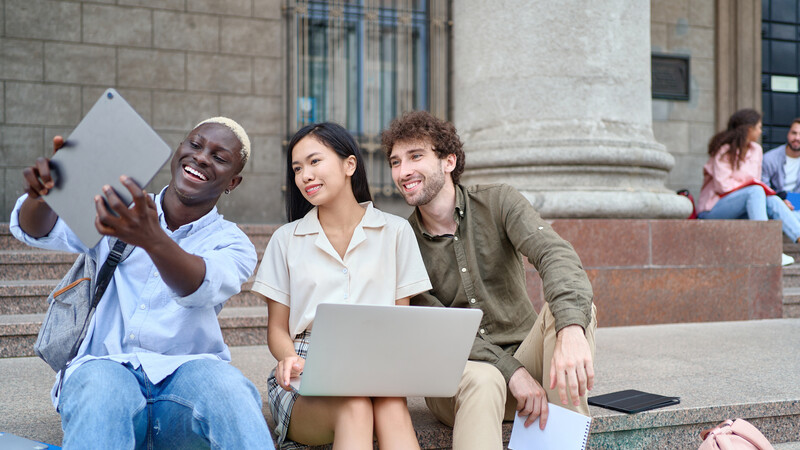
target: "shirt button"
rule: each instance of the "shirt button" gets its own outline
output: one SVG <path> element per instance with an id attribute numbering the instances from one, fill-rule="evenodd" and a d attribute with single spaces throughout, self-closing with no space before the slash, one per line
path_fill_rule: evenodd
<path id="1" fill-rule="evenodd" d="M 543 230 L 544 227 L 540 226 L 539 225 L 538 230 Z"/>
<path id="2" fill-rule="evenodd" d="M 146 305 L 142 304 L 141 306 L 140 304 L 140 309 L 143 310 L 147 309 L 146 308 Z"/>
<path id="3" fill-rule="evenodd" d="M 476 301 L 476 299 L 474 298 L 472 298 L 468 301 L 472 304 L 474 304 Z"/>
<path id="4" fill-rule="evenodd" d="M 485 334 L 486 330 L 485 332 L 485 329 L 481 328 L 480 331 L 481 334 Z"/>
<path id="5" fill-rule="evenodd" d="M 153 275 L 154 278 L 160 277 L 159 276 L 158 272 L 154 272 Z"/>
<path id="6" fill-rule="evenodd" d="M 342 273 L 346 274 L 348 271 L 347 267 L 346 269 L 345 267 L 343 270 L 342 268 Z"/>
<path id="7" fill-rule="evenodd" d="M 131 333 L 129 336 L 129 337 L 131 340 L 135 339 L 135 334 Z"/>
<path id="8" fill-rule="evenodd" d="M 467 272 L 467 269 L 466 268 L 462 268 L 461 271 L 462 272 Z"/>
<path id="9" fill-rule="evenodd" d="M 458 236 L 454 236 L 454 240 L 457 241 L 459 240 Z"/>

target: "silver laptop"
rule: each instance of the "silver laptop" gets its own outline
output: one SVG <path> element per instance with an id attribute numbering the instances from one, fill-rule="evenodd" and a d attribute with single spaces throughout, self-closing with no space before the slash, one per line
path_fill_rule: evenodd
<path id="1" fill-rule="evenodd" d="M 148 184 L 171 155 L 171 149 L 158 135 L 114 89 L 107 89 L 66 140 L 65 144 L 51 159 L 51 166 L 55 173 L 56 186 L 44 198 L 48 205 L 68 224 L 70 228 L 87 247 L 94 247 L 102 237 L 94 226 L 96 212 L 94 197 L 102 194 L 103 185 L 110 185 L 128 205 L 132 200 L 129 192 L 119 180 L 121 175 L 128 175 L 142 187 Z"/>
<path id="2" fill-rule="evenodd" d="M 330 304 L 320 304 L 317 308 L 304 369 L 300 379 L 291 382 L 301 395 L 314 396 L 346 396 L 401 397 L 412 396 L 451 397 L 455 393 L 476 335 L 482 314 L 478 309 Z"/>

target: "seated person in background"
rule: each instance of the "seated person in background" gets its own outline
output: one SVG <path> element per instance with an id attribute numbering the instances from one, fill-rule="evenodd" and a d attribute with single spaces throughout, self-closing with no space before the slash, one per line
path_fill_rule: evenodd
<path id="1" fill-rule="evenodd" d="M 709 158 L 703 168 L 704 178 L 698 205 L 698 219 L 740 219 L 761 220 L 776 219 L 782 221 L 783 232 L 795 243 L 800 239 L 800 218 L 793 213 L 782 199 L 761 185 L 763 151 L 757 141 L 761 135 L 762 125 L 760 113 L 752 109 L 743 109 L 736 112 L 730 117 L 726 130 L 720 132 L 711 138 L 708 148 Z M 795 260 L 790 256 L 782 254 L 782 265 L 792 264 Z"/>
<path id="2" fill-rule="evenodd" d="M 417 207 L 409 218 L 434 289 L 411 298 L 412 305 L 481 308 L 483 318 L 457 392 L 453 398 L 426 398 L 426 403 L 437 418 L 453 428 L 453 449 L 502 449 L 502 420 L 513 420 L 515 412 L 526 418 L 527 427 L 539 417 L 541 430 L 546 426 L 549 400 L 589 416 L 586 392 L 593 387 L 594 335 L 596 324 L 591 285 L 572 246 L 557 235 L 546 221 L 542 220 L 529 201 L 513 188 L 503 184 L 467 186 L 458 183 L 464 168 L 465 156 L 454 126 L 423 111 L 416 111 L 394 120 L 382 135 L 382 145 L 391 166 L 393 180 L 408 204 Z M 542 279 L 546 304 L 537 316 L 528 297 L 522 255 L 537 268 Z"/>
<path id="3" fill-rule="evenodd" d="M 234 224 L 223 219 L 214 206 L 222 194 L 234 190 L 242 181 L 241 173 L 249 155 L 249 139 L 239 124 L 221 116 L 203 121 L 188 134 L 171 159 L 171 183 L 157 195 L 147 193 L 128 177 L 121 178 L 134 200 L 130 210 L 109 186 L 104 189 L 112 215 L 99 195 L 95 199 L 97 209 L 96 228 L 105 236 L 94 248 L 87 248 L 41 198 L 55 185 L 46 158 L 38 158 L 35 166 L 24 169 L 25 194 L 18 200 L 11 216 L 10 228 L 15 237 L 34 247 L 85 254 L 102 266 L 110 251 L 110 236 L 136 247 L 120 264 L 96 310 L 77 356 L 67 370 L 61 391 L 53 389 L 53 401 L 61 415 L 65 448 L 219 448 L 264 449 L 273 446 L 261 408 L 260 392 L 230 363 L 230 356 L 216 316 L 226 301 L 237 293 L 256 267 L 256 251 L 246 235 Z M 59 135 L 53 139 L 55 150 L 64 144 Z"/>
<path id="4" fill-rule="evenodd" d="M 766 152 L 763 157 L 761 173 L 761 180 L 775 190 L 780 197 L 786 199 L 786 193 L 800 193 L 800 118 L 796 118 L 791 124 L 787 137 L 787 143 Z M 791 203 L 787 203 L 791 210 L 796 210 Z"/>
<path id="5" fill-rule="evenodd" d="M 334 448 L 353 449 L 372 449 L 374 435 L 382 449 L 420 449 L 404 398 L 324 397 L 301 396 L 290 387 L 290 378 L 297 377 L 303 370 L 317 305 L 324 303 L 339 303 L 389 305 L 408 305 L 409 297 L 431 288 L 412 229 L 404 219 L 376 210 L 372 204 L 364 163 L 354 138 L 342 127 L 332 122 L 305 126 L 295 134 L 288 147 L 286 170 L 286 210 L 290 222 L 276 231 L 269 241 L 252 289 L 267 298 L 268 306 L 268 346 L 279 364 L 268 378 L 268 403 L 277 425 L 274 431 L 278 445 L 292 446 L 294 441 L 310 445 L 318 445 L 333 442 Z"/>

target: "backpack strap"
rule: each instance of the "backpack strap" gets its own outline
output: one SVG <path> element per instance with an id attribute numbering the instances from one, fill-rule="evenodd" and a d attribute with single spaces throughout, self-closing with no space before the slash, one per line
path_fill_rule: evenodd
<path id="1" fill-rule="evenodd" d="M 95 290 L 91 305 L 92 309 L 96 308 L 106 289 L 115 270 L 117 265 L 129 255 L 133 249 L 133 246 L 129 246 L 124 242 L 118 239 L 112 238 L 113 246 L 106 260 L 98 272 Z"/>

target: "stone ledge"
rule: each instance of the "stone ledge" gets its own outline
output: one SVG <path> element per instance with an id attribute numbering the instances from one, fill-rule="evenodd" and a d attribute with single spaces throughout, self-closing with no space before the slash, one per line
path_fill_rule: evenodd
<path id="1" fill-rule="evenodd" d="M 634 389 L 681 397 L 681 404 L 633 415 L 592 407 L 593 423 L 588 448 L 695 448 L 700 445 L 699 432 L 728 418 L 741 417 L 748 419 L 762 431 L 773 444 L 800 442 L 800 384 L 796 383 L 794 374 L 800 373 L 800 359 L 791 357 L 800 346 L 800 319 L 777 319 L 773 320 L 680 324 L 603 328 L 597 330 L 596 384 L 592 396 L 624 389 Z M 53 372 L 38 358 L 0 358 L 0 410 L 8 412 L 0 416 L 0 430 L 52 443 L 60 443 L 61 433 L 58 415 L 49 403 L 49 391 L 53 381 Z M 253 381 L 266 399 L 266 377 L 275 363 L 265 346 L 231 347 L 234 365 Z M 409 406 L 419 438 L 425 449 L 450 448 L 450 430 L 437 422 L 427 410 L 421 398 L 410 398 Z M 795 450 L 794 443 L 775 448 Z M 503 426 L 507 439 L 510 424 Z"/>
<path id="2" fill-rule="evenodd" d="M 800 273 L 800 267 L 780 268 L 780 256 L 782 245 L 780 223 L 776 221 L 718 220 L 711 221 L 691 220 L 559 219 L 552 222 L 553 229 L 571 243 L 580 257 L 594 289 L 594 300 L 599 312 L 598 324 L 602 327 L 668 323 L 782 318 L 782 274 Z M 537 310 L 543 303 L 541 280 L 532 266 L 526 263 L 529 295 Z M 734 238 L 743 235 L 754 237 L 745 241 Z"/>

